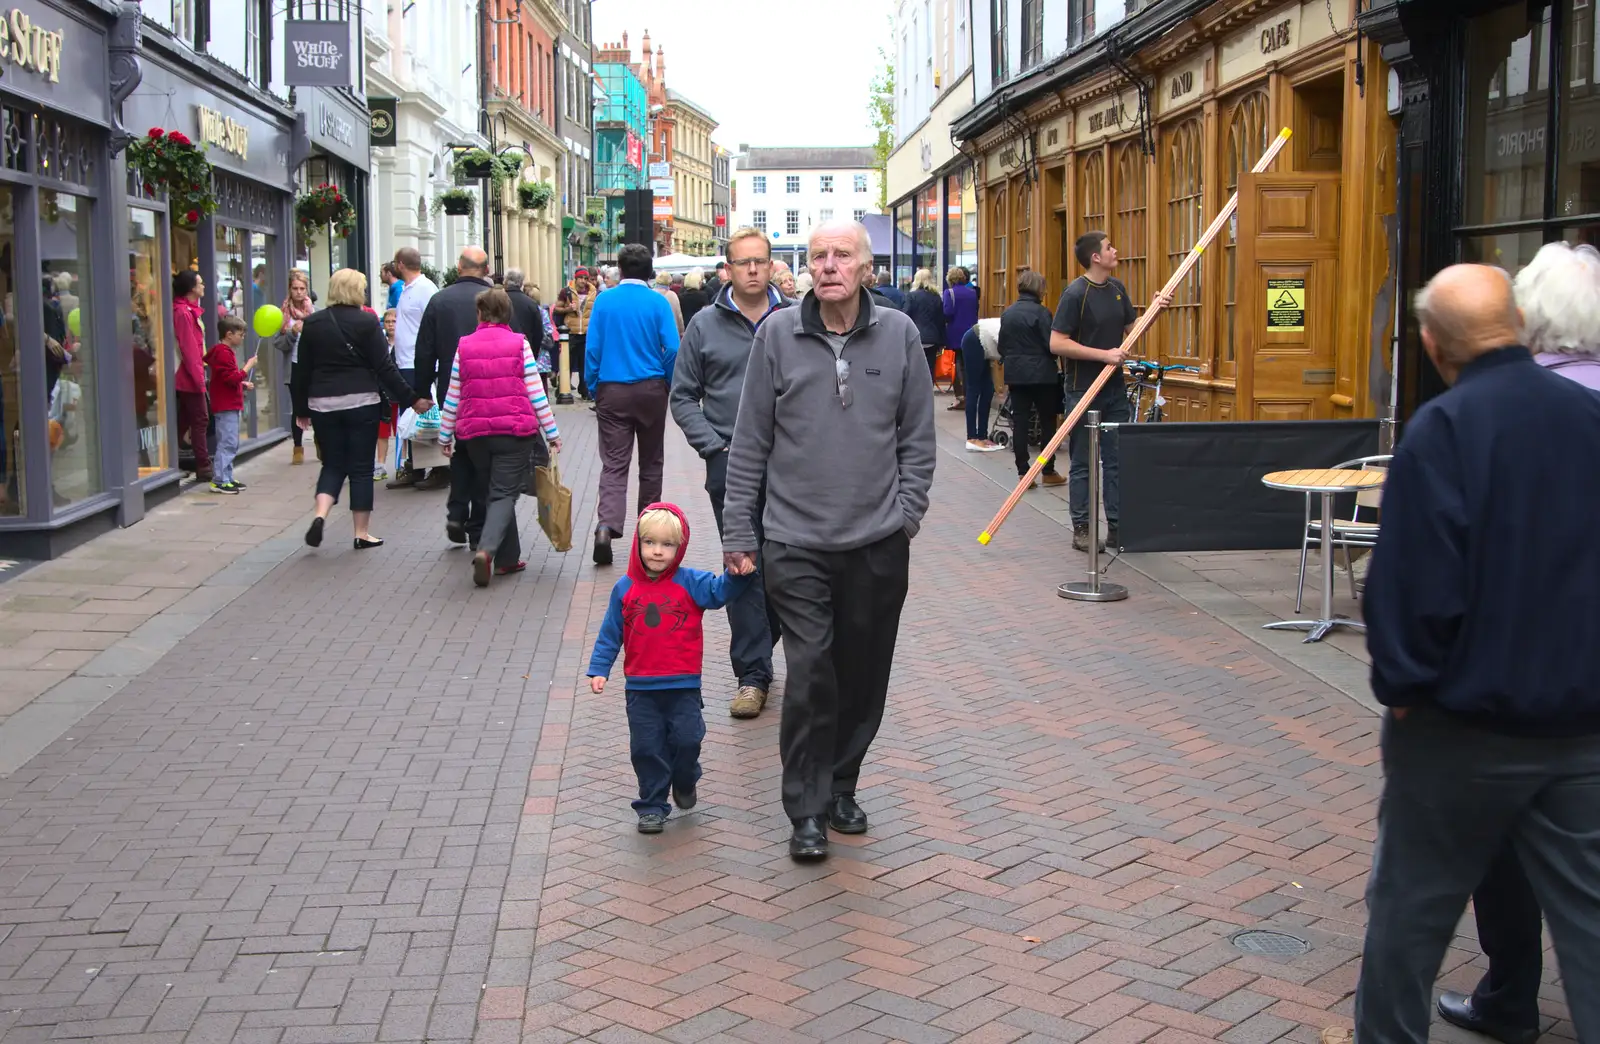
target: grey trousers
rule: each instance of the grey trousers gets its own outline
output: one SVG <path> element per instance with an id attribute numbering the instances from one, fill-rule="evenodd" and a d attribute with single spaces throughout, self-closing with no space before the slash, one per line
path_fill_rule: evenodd
<path id="1" fill-rule="evenodd" d="M 1514 847 L 1548 921 L 1579 1042 L 1600 1043 L 1600 736 L 1524 738 L 1488 732 L 1434 708 L 1420 706 L 1400 721 L 1386 715 L 1381 733 L 1385 783 L 1379 810 L 1379 832 L 1367 889 L 1368 925 L 1355 1007 L 1356 1044 L 1427 1044 L 1433 982 L 1469 897 L 1508 842 Z"/>
<path id="2" fill-rule="evenodd" d="M 502 435 L 461 440 L 460 449 L 465 450 L 476 474 L 476 480 L 483 489 L 486 505 L 477 542 L 478 549 L 490 553 L 497 568 L 509 569 L 519 561 L 521 548 L 515 509 L 518 498 L 525 489 L 536 436 L 521 437 Z"/>

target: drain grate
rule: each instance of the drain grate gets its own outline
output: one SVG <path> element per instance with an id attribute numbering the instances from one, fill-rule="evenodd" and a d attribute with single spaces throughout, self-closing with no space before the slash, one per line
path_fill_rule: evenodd
<path id="1" fill-rule="evenodd" d="M 1239 932 L 1232 937 L 1231 941 L 1236 948 L 1247 954 L 1270 957 L 1292 957 L 1306 954 L 1311 948 L 1311 944 L 1302 938 L 1280 931 L 1256 929 Z"/>

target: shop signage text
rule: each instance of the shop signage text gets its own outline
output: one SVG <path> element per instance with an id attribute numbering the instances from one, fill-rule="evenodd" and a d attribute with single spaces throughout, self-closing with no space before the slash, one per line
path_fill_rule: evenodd
<path id="1" fill-rule="evenodd" d="M 58 83 L 64 39 L 64 29 L 50 31 L 32 22 L 28 14 L 18 9 L 12 9 L 0 19 L 0 59 L 36 73 L 52 83 Z"/>
<path id="2" fill-rule="evenodd" d="M 348 146 L 354 146 L 355 125 L 325 104 L 320 104 L 318 108 L 318 129 L 321 136 Z"/>
<path id="3" fill-rule="evenodd" d="M 650 185 L 654 198 L 672 198 L 674 195 L 674 190 L 675 186 L 673 180 L 669 179 L 651 179 Z"/>
<path id="4" fill-rule="evenodd" d="M 1192 70 L 1171 77 L 1170 86 L 1170 99 L 1175 100 L 1179 99 L 1194 91 L 1194 74 Z"/>
<path id="5" fill-rule="evenodd" d="M 1260 36 L 1260 48 L 1262 54 L 1269 54 L 1290 46 L 1292 41 L 1293 19 L 1285 19 L 1272 26 L 1262 29 Z"/>
<path id="6" fill-rule="evenodd" d="M 1120 100 L 1104 110 L 1089 114 L 1089 128 L 1091 132 L 1099 132 L 1108 127 L 1115 127 L 1120 126 L 1122 121 L 1121 105 Z"/>
<path id="7" fill-rule="evenodd" d="M 348 22 L 320 20 L 289 20 L 284 23 L 284 59 L 285 83 L 289 86 L 325 86 L 334 87 L 350 85 L 350 26 Z"/>
<path id="8" fill-rule="evenodd" d="M 242 160 L 248 159 L 249 128 L 236 122 L 233 118 L 204 106 L 196 106 L 200 138 L 204 143 L 236 156 Z"/>

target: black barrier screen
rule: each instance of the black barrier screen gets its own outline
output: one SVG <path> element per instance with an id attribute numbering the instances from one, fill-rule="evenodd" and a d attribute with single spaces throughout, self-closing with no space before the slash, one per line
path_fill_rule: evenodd
<path id="1" fill-rule="evenodd" d="M 1260 479 L 1271 471 L 1323 467 L 1377 453 L 1379 423 L 1375 420 L 1334 421 L 1124 424 L 1117 429 L 1120 448 L 1120 544 L 1128 552 L 1153 552 L 1298 548 L 1304 514 L 1304 495 L 1266 488 Z M 1353 497 L 1335 501 L 1348 512 Z"/>

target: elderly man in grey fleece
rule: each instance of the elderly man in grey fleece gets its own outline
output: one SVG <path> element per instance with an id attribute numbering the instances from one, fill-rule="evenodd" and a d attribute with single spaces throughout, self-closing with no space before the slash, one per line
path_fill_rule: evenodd
<path id="1" fill-rule="evenodd" d="M 759 546 L 768 594 L 782 628 L 788 671 L 780 729 L 783 805 L 794 826 L 789 853 L 798 860 L 822 859 L 828 852 L 827 827 L 846 834 L 865 833 L 869 823 L 854 797 L 862 763 L 882 721 L 902 605 L 908 588 L 909 546 L 928 507 L 936 450 L 931 379 L 916 327 L 903 312 L 875 307 L 861 281 L 873 262 L 868 232 L 857 222 L 829 222 L 813 231 L 808 249 L 814 289 L 799 305 L 768 315 L 757 332 L 747 368 L 728 462 L 724 546 L 728 569 L 744 575 L 754 571 L 758 541 L 751 517 L 766 478 L 765 541 Z"/>

